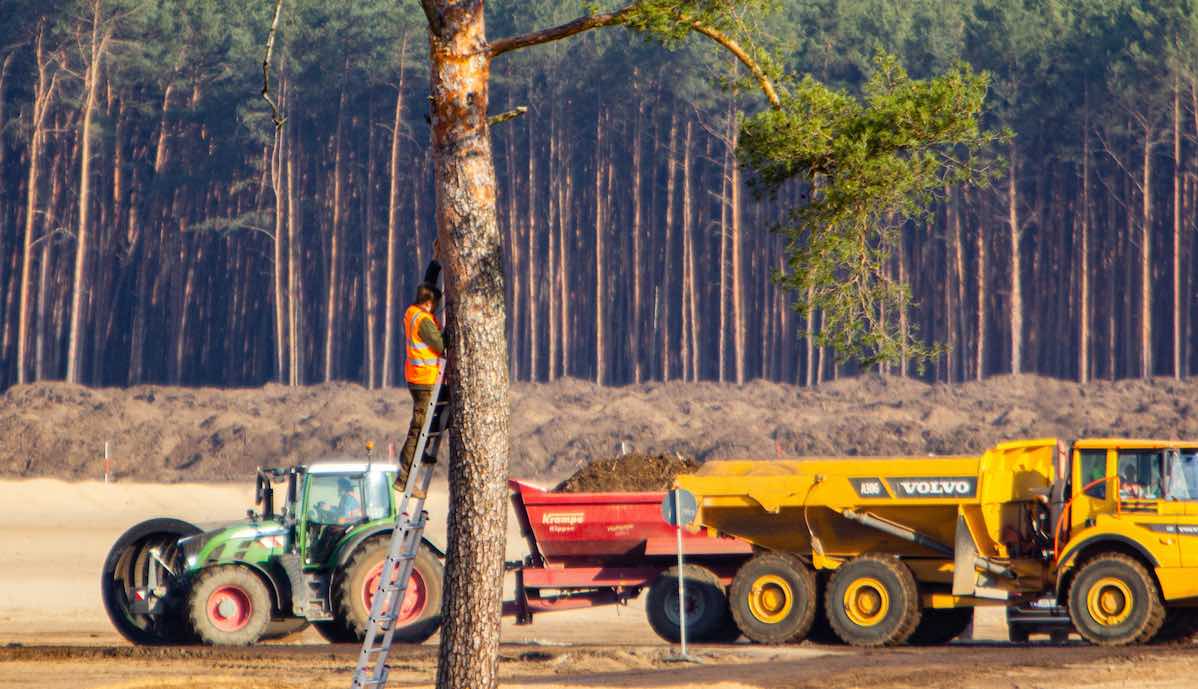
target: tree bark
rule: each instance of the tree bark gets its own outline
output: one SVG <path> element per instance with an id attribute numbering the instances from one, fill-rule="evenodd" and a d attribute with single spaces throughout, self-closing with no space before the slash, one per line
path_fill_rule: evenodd
<path id="1" fill-rule="evenodd" d="M 729 144 L 728 159 L 730 167 L 730 217 L 731 273 L 732 309 L 735 380 L 738 385 L 744 385 L 746 374 L 746 332 L 744 308 L 744 287 L 741 230 L 741 174 L 739 164 L 735 156 L 739 131 L 734 109 L 729 110 Z"/>
<path id="2" fill-rule="evenodd" d="M 347 55 L 344 65 L 339 100 L 336 130 L 334 140 L 334 159 L 332 213 L 329 247 L 328 281 L 326 285 L 326 316 L 325 321 L 323 375 L 324 382 L 330 382 L 335 375 L 336 348 L 340 303 L 339 295 L 342 289 L 340 236 L 341 232 L 344 179 L 343 127 L 347 100 L 346 82 L 349 68 L 349 59 Z"/>
<path id="3" fill-rule="evenodd" d="M 449 344 L 453 391 L 449 477 L 448 543 L 445 576 L 446 592 L 437 677 L 439 689 L 490 689 L 496 686 L 506 518 L 507 462 L 510 452 L 507 354 L 501 238 L 495 208 L 496 189 L 487 120 L 489 62 L 482 1 L 424 0 L 432 18 L 430 25 L 432 144 L 436 182 L 436 213 L 441 257 L 445 263 Z"/>
<path id="4" fill-rule="evenodd" d="M 1181 270 L 1182 236 L 1181 207 L 1182 189 L 1180 84 L 1176 75 L 1173 82 L 1172 136 L 1173 142 L 1173 217 L 1172 294 L 1173 298 L 1172 311 L 1172 330 L 1173 376 L 1179 381 L 1183 375 L 1182 352 L 1182 315 Z"/>
<path id="5" fill-rule="evenodd" d="M 287 303 L 287 295 L 284 276 L 287 274 L 284 254 L 285 242 L 284 236 L 287 199 L 284 192 L 283 171 L 283 150 L 285 139 L 282 127 L 276 127 L 270 161 L 271 184 L 274 197 L 273 262 L 272 266 L 275 338 L 275 350 L 276 381 L 284 385 L 287 381 L 288 361 L 287 350 L 288 332 L 286 315 Z M 280 107 L 284 107 L 286 96 L 286 86 L 280 78 Z"/>
<path id="6" fill-rule="evenodd" d="M 642 301 L 642 267 L 643 259 L 641 246 L 642 192 L 641 170 L 642 156 L 642 122 L 644 114 L 644 99 L 639 99 L 632 142 L 632 256 L 632 316 L 630 320 L 630 346 L 628 350 L 633 353 L 633 380 L 637 385 L 643 381 L 643 349 L 641 341 Z M 636 70 L 634 70 L 634 84 L 636 81 Z"/>
<path id="7" fill-rule="evenodd" d="M 1152 328 L 1152 267 L 1151 263 L 1152 219 L 1151 157 L 1153 145 L 1152 140 L 1153 132 L 1151 126 L 1146 120 L 1143 125 L 1143 141 L 1141 195 L 1142 200 L 1140 270 L 1141 285 L 1140 294 L 1140 378 L 1150 378 L 1153 373 Z"/>
<path id="8" fill-rule="evenodd" d="M 606 327 L 605 304 L 606 299 L 605 278 L 604 215 L 604 181 L 603 176 L 604 168 L 603 153 L 604 133 L 603 126 L 604 114 L 601 108 L 597 116 L 594 171 L 595 221 L 594 231 L 595 241 L 595 332 L 596 336 L 595 353 L 595 382 L 601 385 L 606 383 Z"/>
<path id="9" fill-rule="evenodd" d="M 1083 121 L 1082 190 L 1082 206 L 1080 210 L 1079 269 L 1078 338 L 1078 381 L 1084 384 L 1089 380 L 1090 356 L 1090 259 L 1089 234 L 1090 198 L 1089 193 L 1090 133 L 1088 99 L 1088 90 Z"/>
<path id="10" fill-rule="evenodd" d="M 977 272 L 976 281 L 976 346 L 975 375 L 977 380 L 981 380 L 985 377 L 987 334 L 986 310 L 987 292 L 987 245 L 984 224 L 979 220 L 976 235 Z"/>
<path id="11" fill-rule="evenodd" d="M 1021 230 L 1018 213 L 1018 187 L 1016 177 L 1017 162 L 1015 145 L 1013 141 L 1010 145 L 1010 160 L 1008 168 L 1007 200 L 1010 247 L 1010 315 L 1010 369 L 1012 374 L 1020 374 L 1023 351 L 1023 319 L 1022 276 L 1020 240 Z"/>
<path id="12" fill-rule="evenodd" d="M 675 183 L 677 164 L 676 154 L 677 146 L 677 115 L 672 113 L 668 141 L 666 171 L 665 229 L 663 249 L 662 309 L 660 316 L 659 328 L 661 335 L 660 347 L 661 355 L 661 374 L 663 382 L 669 382 L 671 374 L 671 359 L 670 324 L 672 311 L 669 285 L 673 282 L 672 269 L 672 259 L 674 214 Z"/>
<path id="13" fill-rule="evenodd" d="M 687 267 L 690 317 L 689 315 L 691 348 L 691 373 L 693 382 L 699 380 L 701 359 L 699 333 L 701 332 L 696 283 L 697 279 L 697 266 L 693 236 L 694 228 L 692 204 L 691 177 L 691 152 L 693 143 L 693 121 L 688 119 L 684 143 L 683 162 L 683 204 L 682 211 L 683 225 L 682 230 L 685 244 L 684 257 Z"/>
<path id="14" fill-rule="evenodd" d="M 527 130 L 527 241 L 526 258 L 527 262 L 526 275 L 527 285 L 526 289 L 528 329 L 527 334 L 528 369 L 528 380 L 535 383 L 538 379 L 538 343 L 539 337 L 537 287 L 537 205 L 536 158 L 534 118 L 530 116 L 526 118 Z M 531 101 L 531 87 L 529 95 Z"/>

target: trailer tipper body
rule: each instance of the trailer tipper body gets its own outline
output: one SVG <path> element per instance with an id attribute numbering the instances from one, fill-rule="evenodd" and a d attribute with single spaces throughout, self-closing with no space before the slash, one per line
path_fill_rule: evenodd
<path id="1" fill-rule="evenodd" d="M 903 643 L 912 638 L 952 638 L 970 623 L 973 606 L 1011 605 L 1053 594 L 1068 610 L 1078 632 L 1094 643 L 1123 644 L 1188 633 L 1198 621 L 1198 533 L 1198 444 L 1173 441 L 1083 440 L 1068 446 L 1054 438 L 1003 443 L 977 457 L 821 458 L 763 461 L 737 460 L 708 462 L 697 473 L 679 476 L 675 485 L 695 495 L 698 509 L 691 526 L 749 541 L 758 553 L 736 572 L 727 595 L 732 614 L 747 637 L 760 642 L 784 642 L 804 637 L 816 622 L 826 622 L 845 642 L 865 646 Z"/>

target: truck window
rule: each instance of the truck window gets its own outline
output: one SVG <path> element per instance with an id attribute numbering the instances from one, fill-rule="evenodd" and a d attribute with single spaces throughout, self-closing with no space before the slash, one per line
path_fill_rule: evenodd
<path id="1" fill-rule="evenodd" d="M 1166 455 L 1166 498 L 1172 500 L 1198 500 L 1198 450 L 1188 449 L 1186 450 L 1167 450 Z"/>
<path id="2" fill-rule="evenodd" d="M 1081 485 L 1086 486 L 1106 476 L 1106 450 L 1081 450 L 1080 455 L 1080 463 Z M 1086 489 L 1085 494 L 1091 497 L 1106 500 L 1106 482 L 1100 482 Z"/>
<path id="3" fill-rule="evenodd" d="M 1119 450 L 1117 462 L 1117 471 L 1119 478 L 1119 491 L 1121 499 L 1161 499 L 1164 493 L 1163 468 L 1164 452 L 1157 450 Z"/>

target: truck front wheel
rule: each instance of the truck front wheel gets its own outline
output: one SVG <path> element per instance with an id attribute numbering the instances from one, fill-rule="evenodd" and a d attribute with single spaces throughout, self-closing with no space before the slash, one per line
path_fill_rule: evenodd
<path id="1" fill-rule="evenodd" d="M 825 596 L 825 608 L 831 627 L 842 640 L 853 646 L 866 647 L 889 646 L 903 644 L 913 635 L 921 620 L 920 600 L 915 580 L 909 569 L 897 557 L 870 554 L 858 557 L 838 568 L 830 579 Z"/>
<path id="2" fill-rule="evenodd" d="M 400 608 L 393 640 L 403 643 L 421 643 L 433 635 L 440 627 L 443 586 L 443 568 L 441 562 L 427 547 L 421 546 L 414 561 L 412 570 Z M 336 584 L 336 598 L 340 621 L 360 640 L 365 636 L 372 603 L 380 580 L 389 545 L 389 539 L 373 539 L 357 549 L 345 566 Z"/>
<path id="3" fill-rule="evenodd" d="M 1165 618 L 1165 610 L 1156 583 L 1142 564 L 1129 556 L 1119 553 L 1107 553 L 1093 558 L 1083 564 L 1070 585 L 1068 597 L 1069 612 L 1076 629 L 1082 637 L 1097 645 L 1118 646 L 1147 642 L 1160 630 Z"/>
<path id="4" fill-rule="evenodd" d="M 194 580 L 190 591 L 188 608 L 191 625 L 204 643 L 212 645 L 251 645 L 259 640 L 271 622 L 272 610 L 271 596 L 266 586 L 254 572 L 241 565 L 224 565 L 203 570 Z"/>
<path id="5" fill-rule="evenodd" d="M 802 640 L 811 628 L 815 613 L 816 582 L 814 574 L 801 560 L 789 555 L 768 552 L 756 555 L 740 567 L 732 582 L 728 601 L 733 617 L 744 636 L 755 643 L 778 644 Z"/>

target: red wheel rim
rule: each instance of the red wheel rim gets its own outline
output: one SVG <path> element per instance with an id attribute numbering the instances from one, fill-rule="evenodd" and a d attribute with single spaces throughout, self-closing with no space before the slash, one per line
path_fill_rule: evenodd
<path id="1" fill-rule="evenodd" d="M 248 593 L 239 587 L 231 585 L 224 585 L 213 591 L 209 596 L 206 607 L 209 620 L 215 628 L 223 632 L 235 632 L 247 626 L 253 613 L 253 605 Z"/>
<path id="2" fill-rule="evenodd" d="M 404 598 L 400 607 L 398 622 L 400 626 L 416 621 L 426 610 L 428 594 L 426 584 L 418 569 L 413 569 L 404 593 Z M 370 610 L 382 575 L 383 561 L 372 569 L 365 579 L 362 590 L 362 597 L 366 610 Z"/>

